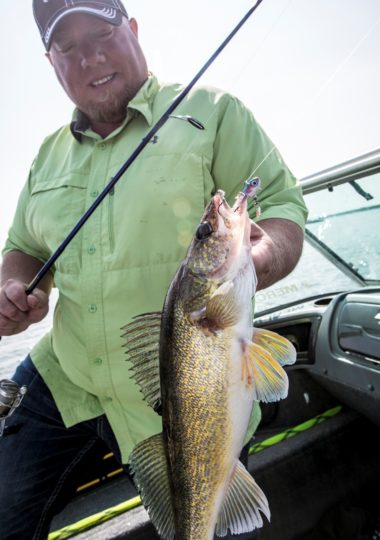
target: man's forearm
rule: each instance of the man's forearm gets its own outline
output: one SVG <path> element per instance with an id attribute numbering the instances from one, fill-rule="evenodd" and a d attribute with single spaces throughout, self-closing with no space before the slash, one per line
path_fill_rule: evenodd
<path id="1" fill-rule="evenodd" d="M 27 284 L 31 282 L 43 265 L 43 263 L 37 259 L 20 251 L 15 250 L 6 254 L 1 265 L 1 270 L 0 287 L 9 279 L 15 279 L 23 282 Z M 38 286 L 38 288 L 49 294 L 53 284 L 53 279 L 52 274 L 49 272 L 41 281 Z"/>
<path id="2" fill-rule="evenodd" d="M 285 219 L 273 219 L 261 220 L 258 225 L 252 225 L 251 237 L 252 245 L 252 255 L 256 268 L 258 280 L 258 290 L 263 289 L 282 279 L 292 271 L 296 265 L 302 252 L 303 240 L 304 236 L 301 228 L 293 222 Z M 259 227 L 262 231 L 257 231 Z"/>

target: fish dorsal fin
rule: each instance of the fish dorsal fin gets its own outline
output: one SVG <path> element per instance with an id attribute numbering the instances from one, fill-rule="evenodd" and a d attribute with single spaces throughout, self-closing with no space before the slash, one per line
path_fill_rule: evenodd
<path id="1" fill-rule="evenodd" d="M 242 382 L 253 391 L 253 399 L 257 401 L 268 402 L 277 401 L 286 397 L 288 393 L 288 378 L 286 373 L 279 363 L 271 355 L 268 351 L 256 343 L 248 342 L 244 344 L 242 358 Z"/>
<path id="2" fill-rule="evenodd" d="M 226 536 L 229 528 L 232 534 L 239 534 L 252 531 L 263 526 L 263 520 L 260 511 L 264 514 L 269 522 L 270 518 L 270 512 L 268 502 L 266 496 L 240 461 L 238 461 L 232 476 L 230 482 L 221 510 L 218 517 L 215 531 L 218 536 Z"/>
<path id="3" fill-rule="evenodd" d="M 207 304 L 206 309 L 206 319 L 214 326 L 221 329 L 235 325 L 240 318 L 240 307 L 236 301 L 236 293 L 234 289 L 234 285 L 232 281 L 227 281 L 220 286 L 213 294 Z"/>
<path id="4" fill-rule="evenodd" d="M 133 479 L 140 494 L 144 505 L 149 515 L 152 522 L 163 539 L 167 540 L 174 540 L 175 530 L 174 513 L 171 498 L 171 494 L 168 465 L 165 450 L 162 432 L 139 443 L 132 452 L 129 458 L 129 463 L 131 468 Z"/>
<path id="5" fill-rule="evenodd" d="M 267 350 L 271 355 L 281 366 L 294 364 L 297 356 L 296 349 L 290 341 L 284 337 L 276 333 L 266 329 L 258 328 L 254 328 L 253 333 L 252 341 Z"/>
<path id="6" fill-rule="evenodd" d="M 161 316 L 161 312 L 153 312 L 136 316 L 133 321 L 122 328 L 124 332 L 122 336 L 125 340 L 125 346 L 128 357 L 132 364 L 133 379 L 137 382 L 147 403 L 157 412 L 160 412 L 161 406 L 160 376 L 159 369 L 159 349 Z"/>

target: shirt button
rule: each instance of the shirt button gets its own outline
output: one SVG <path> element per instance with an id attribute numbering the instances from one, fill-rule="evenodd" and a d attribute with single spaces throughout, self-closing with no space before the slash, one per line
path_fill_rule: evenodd
<path id="1" fill-rule="evenodd" d="M 95 304 L 91 304 L 89 307 L 88 311 L 91 313 L 95 313 L 97 310 L 97 306 Z"/>
<path id="2" fill-rule="evenodd" d="M 106 144 L 105 143 L 101 143 L 100 145 L 99 143 L 99 147 L 102 151 L 103 150 L 106 148 Z"/>
<path id="3" fill-rule="evenodd" d="M 93 190 L 91 193 L 91 197 L 95 198 L 96 197 L 99 195 L 99 191 L 97 190 Z"/>
<path id="4" fill-rule="evenodd" d="M 94 364 L 98 365 L 101 365 L 103 361 L 101 358 L 95 358 L 94 363 Z"/>
<path id="5" fill-rule="evenodd" d="M 96 249 L 94 245 L 90 245 L 92 246 L 89 246 L 87 250 L 90 255 L 94 254 L 96 251 Z"/>

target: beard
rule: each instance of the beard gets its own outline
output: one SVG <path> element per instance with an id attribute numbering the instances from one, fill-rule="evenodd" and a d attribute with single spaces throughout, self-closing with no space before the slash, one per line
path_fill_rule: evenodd
<path id="1" fill-rule="evenodd" d="M 122 122 L 126 116 L 128 104 L 135 95 L 137 91 L 130 88 L 126 87 L 123 90 L 116 94 L 109 90 L 105 90 L 102 96 L 101 96 L 95 101 L 89 101 L 84 108 L 80 109 L 89 117 L 90 121 L 101 123 L 109 123 Z"/>

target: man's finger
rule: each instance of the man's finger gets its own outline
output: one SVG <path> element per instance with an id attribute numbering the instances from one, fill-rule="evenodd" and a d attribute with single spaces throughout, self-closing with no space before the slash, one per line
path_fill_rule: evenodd
<path id="1" fill-rule="evenodd" d="M 35 289 L 34 292 L 27 296 L 27 303 L 29 308 L 34 310 L 35 309 L 43 309 L 47 306 L 48 302 L 48 295 L 43 291 L 39 289 Z"/>
<path id="2" fill-rule="evenodd" d="M 28 314 L 27 304 L 24 309 L 20 309 L 13 301 L 8 298 L 7 294 L 4 294 L 3 299 L 1 305 L 1 315 L 6 319 L 13 322 L 18 323 L 27 320 Z"/>

